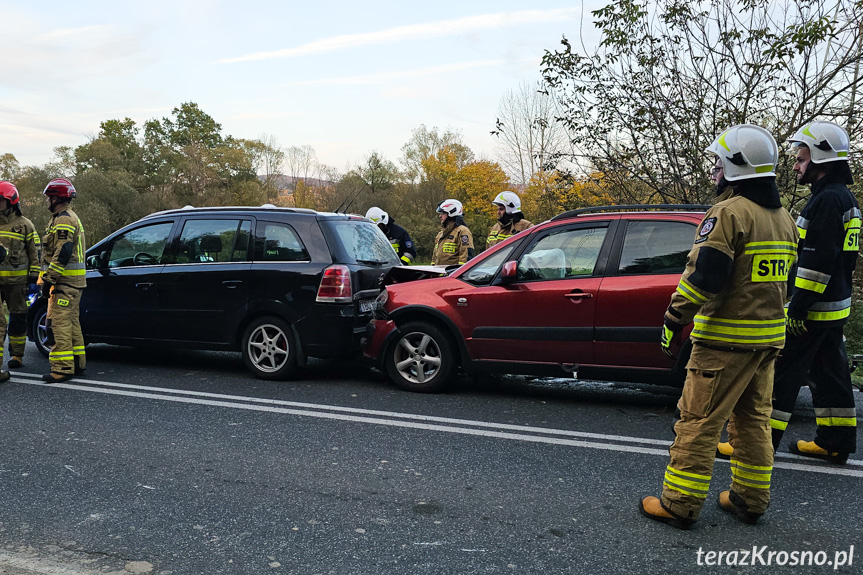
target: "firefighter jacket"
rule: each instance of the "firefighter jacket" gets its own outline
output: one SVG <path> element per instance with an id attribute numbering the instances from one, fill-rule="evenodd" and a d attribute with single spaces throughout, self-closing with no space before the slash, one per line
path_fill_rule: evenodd
<path id="1" fill-rule="evenodd" d="M 43 256 L 42 260 L 43 272 L 43 279 L 46 283 L 81 288 L 86 287 L 85 253 L 86 249 L 84 230 L 80 220 L 72 210 L 67 208 L 63 211 L 53 215 L 46 230 L 46 234 L 43 238 Z"/>
<path id="2" fill-rule="evenodd" d="M 26 284 L 29 278 L 34 278 L 38 276 L 40 271 L 40 239 L 31 221 L 11 209 L 7 214 L 0 213 L 0 243 L 5 249 L 7 253 L 5 260 L 0 265 L 0 285 L 21 284 Z"/>
<path id="3" fill-rule="evenodd" d="M 812 185 L 812 195 L 796 221 L 800 236 L 796 273 L 793 277 L 792 297 L 788 309 L 788 316 L 795 319 L 805 319 L 817 326 L 825 327 L 844 324 L 849 317 L 852 293 L 852 276 L 858 256 L 861 215 L 858 203 L 847 187 L 826 176 Z"/>
<path id="4" fill-rule="evenodd" d="M 445 221 L 445 225 L 435 238 L 435 244 L 432 261 L 432 265 L 460 265 L 465 263 L 474 256 L 474 246 L 471 232 L 463 223 L 463 219 L 459 218 L 449 218 Z"/>
<path id="5" fill-rule="evenodd" d="M 797 233 L 793 220 L 780 203 L 773 179 L 766 182 L 743 181 L 741 187 L 758 192 L 745 195 L 731 187 L 706 214 L 699 228 L 683 274 L 665 316 L 665 325 L 677 332 L 694 320 L 691 337 L 694 341 L 718 348 L 752 350 L 784 346 L 786 328 L 784 307 L 788 277 L 796 258 Z"/>
<path id="6" fill-rule="evenodd" d="M 524 218 L 521 212 L 517 212 L 506 224 L 502 224 L 499 219 L 491 229 L 487 238 L 486 247 L 488 248 L 507 239 L 513 235 L 530 228 L 534 225 Z"/>
<path id="7" fill-rule="evenodd" d="M 409 265 L 416 257 L 416 249 L 409 233 L 402 227 L 396 224 L 391 218 L 385 232 L 389 241 L 403 263 Z"/>

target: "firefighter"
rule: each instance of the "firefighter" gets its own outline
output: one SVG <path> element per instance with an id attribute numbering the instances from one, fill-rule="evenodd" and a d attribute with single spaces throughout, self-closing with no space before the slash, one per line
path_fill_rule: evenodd
<path id="1" fill-rule="evenodd" d="M 438 204 L 437 211 L 442 228 L 435 238 L 432 265 L 460 265 L 465 263 L 474 256 L 474 246 L 471 232 L 465 224 L 463 218 L 463 206 L 457 199 L 447 199 Z"/>
<path id="2" fill-rule="evenodd" d="M 416 251 L 410 235 L 404 228 L 396 224 L 389 214 L 378 207 L 371 207 L 366 213 L 366 217 L 378 226 L 385 234 L 402 262 L 406 265 L 410 265 L 416 257 Z"/>
<path id="3" fill-rule="evenodd" d="M 790 139 L 795 157 L 794 171 L 800 184 L 811 184 L 811 195 L 797 220 L 800 237 L 798 259 L 791 300 L 788 306 L 788 344 L 777 363 L 774 401 L 771 419 L 774 447 L 778 447 L 793 410 L 800 388 L 810 378 L 817 428 L 814 441 L 798 441 L 789 448 L 792 452 L 841 464 L 856 450 L 856 413 L 848 359 L 843 338 L 843 327 L 849 318 L 852 294 L 852 276 L 858 256 L 861 212 L 857 201 L 847 186 L 853 183 L 848 159 L 850 138 L 841 127 L 831 122 L 818 121 L 804 126 Z"/>
<path id="4" fill-rule="evenodd" d="M 28 283 L 36 283 L 40 269 L 39 256 L 40 239 L 31 221 L 21 215 L 18 189 L 9 181 L 0 181 L 0 243 L 6 256 L 0 264 L 0 298 L 8 307 L 9 318 L 8 329 L 10 358 L 7 366 L 12 369 L 22 367 L 26 340 L 27 307 Z M 0 364 L 2 364 L 3 347 L 7 331 L 6 316 L 0 312 Z M 0 382 L 7 381 L 10 377 L 9 371 L 0 372 Z"/>
<path id="5" fill-rule="evenodd" d="M 46 196 L 48 208 L 52 215 L 42 241 L 43 247 L 42 297 L 48 298 L 47 324 L 48 342 L 52 347 L 49 357 L 51 370 L 41 378 L 48 383 L 62 382 L 83 373 L 86 365 L 85 348 L 79 320 L 79 305 L 82 292 L 86 285 L 85 254 L 86 246 L 83 226 L 79 218 L 69 207 L 71 200 L 78 195 L 70 180 L 59 178 L 50 181 L 42 193 Z"/>
<path id="6" fill-rule="evenodd" d="M 486 247 L 488 248 L 520 232 L 533 227 L 532 223 L 524 218 L 521 208 L 521 201 L 517 194 L 511 191 L 503 191 L 495 197 L 492 201 L 497 210 L 498 220 L 491 229 L 487 238 L 487 242 Z"/>
<path id="7" fill-rule="evenodd" d="M 706 150 L 721 160 L 724 177 L 729 184 L 706 214 L 699 228 L 683 274 L 666 313 L 661 339 L 662 349 L 671 356 L 671 343 L 686 325 L 695 320 L 691 336 L 693 344 L 684 389 L 678 405 L 682 416 L 675 426 L 676 438 L 670 450 L 670 462 L 666 469 L 661 498 L 648 496 L 639 503 L 640 512 L 652 519 L 688 530 L 698 517 L 710 485 L 716 447 L 725 421 L 735 453 L 731 461 L 732 482 L 730 490 L 720 492 L 719 506 L 745 523 L 756 524 L 768 507 L 773 456 L 769 424 L 774 362 L 785 339 L 784 305 L 787 277 L 796 258 L 797 231 L 791 218 L 781 204 L 774 179 L 778 148 L 772 136 L 761 127 L 745 124 L 726 129 Z"/>

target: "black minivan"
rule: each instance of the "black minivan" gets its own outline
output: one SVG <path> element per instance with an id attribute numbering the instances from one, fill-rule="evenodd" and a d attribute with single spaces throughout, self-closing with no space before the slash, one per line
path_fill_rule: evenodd
<path id="1" fill-rule="evenodd" d="M 91 247 L 86 253 L 87 283 L 79 308 L 85 342 L 215 350 L 241 350 L 246 366 L 260 379 L 286 379 L 297 364 L 303 365 L 308 357 L 333 358 L 356 355 L 384 275 L 400 261 L 384 234 L 373 223 L 359 216 L 267 205 L 260 207 L 185 208 L 155 213 L 123 228 Z M 48 300 L 38 299 L 29 308 L 28 334 L 43 354 L 48 355 L 45 324 Z"/>

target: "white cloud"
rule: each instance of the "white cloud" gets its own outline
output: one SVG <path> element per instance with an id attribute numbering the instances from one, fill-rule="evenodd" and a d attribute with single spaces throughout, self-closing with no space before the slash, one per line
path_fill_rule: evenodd
<path id="1" fill-rule="evenodd" d="M 88 26 L 73 28 L 67 28 L 54 30 L 40 35 L 36 37 L 35 41 L 50 41 L 58 39 L 67 39 L 71 37 L 79 36 L 88 37 L 92 35 L 98 35 L 106 31 L 106 27 L 99 25 L 94 25 L 92 26 Z"/>
<path id="2" fill-rule="evenodd" d="M 287 86 L 344 85 L 373 85 L 407 78 L 428 76 L 472 69 L 500 66 L 508 62 L 504 59 L 487 60 L 455 63 L 418 69 L 356 76 L 325 78 L 288 82 L 282 85 Z"/>
<path id="3" fill-rule="evenodd" d="M 443 37 L 470 33 L 483 30 L 489 30 L 570 19 L 581 12 L 581 8 L 567 8 L 541 11 L 534 10 L 482 15 L 463 18 L 396 27 L 370 33 L 341 35 L 322 39 L 296 47 L 276 51 L 258 52 L 237 57 L 218 60 L 219 64 L 292 57 L 340 51 L 364 46 L 396 43 L 400 41 Z"/>

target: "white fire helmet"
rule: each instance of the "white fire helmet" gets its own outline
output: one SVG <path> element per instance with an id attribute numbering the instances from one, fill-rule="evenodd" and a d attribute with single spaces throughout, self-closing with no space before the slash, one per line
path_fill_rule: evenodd
<path id="1" fill-rule="evenodd" d="M 503 191 L 496 196 L 492 202 L 493 204 L 505 207 L 506 213 L 509 214 L 513 214 L 520 211 L 521 207 L 521 201 L 517 194 L 511 191 Z"/>
<path id="2" fill-rule="evenodd" d="M 724 131 L 706 150 L 719 158 L 722 163 L 725 180 L 734 181 L 771 176 L 775 176 L 775 168 L 778 158 L 778 146 L 772 135 L 766 129 L 750 124 L 740 124 L 732 127 Z"/>
<path id="3" fill-rule="evenodd" d="M 366 212 L 365 217 L 372 221 L 375 224 L 381 224 L 385 226 L 389 223 L 389 218 L 388 213 L 384 211 L 378 207 L 372 207 Z"/>
<path id="4" fill-rule="evenodd" d="M 809 148 L 811 156 L 811 162 L 815 164 L 837 161 L 849 161 L 850 142 L 846 131 L 841 127 L 833 122 L 821 121 L 816 121 L 801 127 L 789 140 L 792 145 L 792 151 L 796 153 L 796 148 L 803 144 Z"/>
<path id="5" fill-rule="evenodd" d="M 444 213 L 451 217 L 463 216 L 463 206 L 461 202 L 455 199 L 446 199 L 439 204 L 436 211 L 439 213 Z"/>

